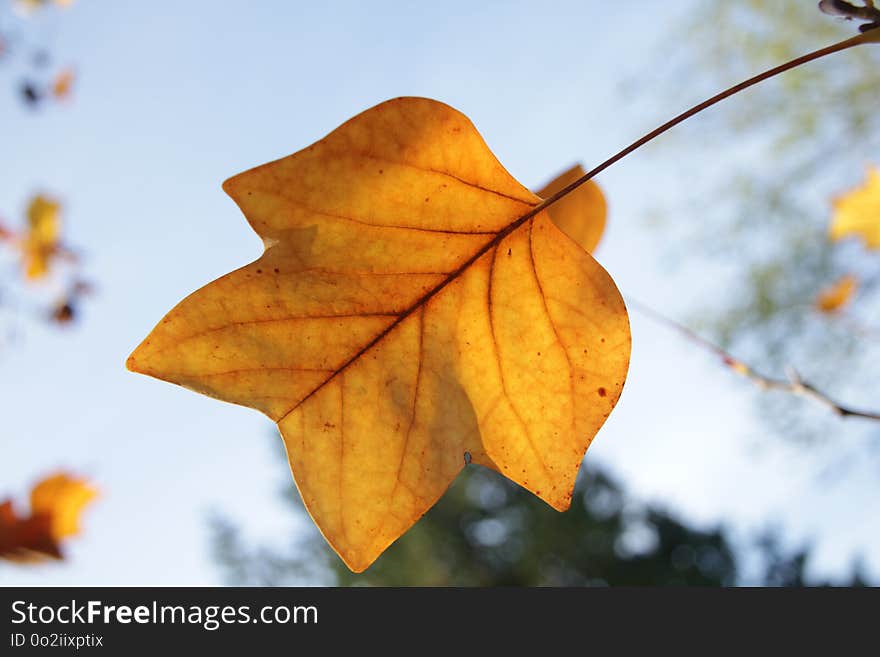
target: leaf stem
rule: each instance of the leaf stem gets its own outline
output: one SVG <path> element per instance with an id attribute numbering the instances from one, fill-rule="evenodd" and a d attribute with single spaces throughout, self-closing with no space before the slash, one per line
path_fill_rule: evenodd
<path id="1" fill-rule="evenodd" d="M 763 81 L 804 64 L 864 43 L 880 43 L 880 29 L 873 29 L 829 46 L 808 53 L 756 75 L 721 92 L 681 113 L 643 136 L 597 166 L 578 179 L 541 202 L 528 215 L 532 216 L 545 209 L 629 154 L 686 120 L 723 100 Z"/>

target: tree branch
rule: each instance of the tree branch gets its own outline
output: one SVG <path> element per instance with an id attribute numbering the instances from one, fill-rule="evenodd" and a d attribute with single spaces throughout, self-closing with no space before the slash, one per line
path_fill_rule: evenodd
<path id="1" fill-rule="evenodd" d="M 628 298 L 627 305 L 652 320 L 673 330 L 690 342 L 700 346 L 717 356 L 727 368 L 750 381 L 762 390 L 777 390 L 805 398 L 825 407 L 841 418 L 852 417 L 880 422 L 880 412 L 857 409 L 841 404 L 811 384 L 803 380 L 793 368 L 787 368 L 787 378 L 783 379 L 767 376 L 758 372 L 733 356 L 721 347 L 701 336 L 691 329 L 663 315 L 649 306 Z"/>

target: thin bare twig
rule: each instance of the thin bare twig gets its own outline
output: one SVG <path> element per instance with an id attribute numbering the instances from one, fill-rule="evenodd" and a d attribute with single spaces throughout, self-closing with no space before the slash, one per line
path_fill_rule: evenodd
<path id="1" fill-rule="evenodd" d="M 631 298 L 627 298 L 627 306 L 636 310 L 648 318 L 673 330 L 689 341 L 702 347 L 717 356 L 726 367 L 750 381 L 762 390 L 776 390 L 803 397 L 823 406 L 840 417 L 853 417 L 876 421 L 880 421 L 880 412 L 876 412 L 853 408 L 839 403 L 811 384 L 803 380 L 793 368 L 787 368 L 787 378 L 783 379 L 767 376 L 758 372 L 732 355 L 724 349 L 700 335 L 686 326 Z"/>

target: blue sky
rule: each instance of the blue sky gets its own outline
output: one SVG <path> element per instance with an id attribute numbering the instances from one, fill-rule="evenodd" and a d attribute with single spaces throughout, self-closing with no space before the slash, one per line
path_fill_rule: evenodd
<path id="1" fill-rule="evenodd" d="M 254 411 L 215 401 L 124 370 L 124 359 L 168 309 L 192 290 L 260 255 L 261 244 L 219 184 L 232 174 L 303 148 L 358 112 L 393 96 L 418 95 L 440 99 L 468 114 L 503 164 L 522 182 L 535 188 L 573 162 L 596 163 L 697 98 L 697 89 L 658 90 L 651 61 L 681 47 L 668 38 L 689 2 L 582 2 L 309 3 L 195 0 L 187 3 L 79 0 L 71 9 L 33 17 L 25 29 L 48 42 L 59 63 L 73 62 L 79 74 L 72 103 L 29 112 L 14 93 L 15 72 L 0 66 L 0 140 L 0 216 L 19 220 L 31 193 L 44 189 L 65 201 L 65 239 L 84 249 L 86 271 L 99 287 L 77 326 L 65 332 L 30 322 L 17 342 L 0 350 L 1 427 L 0 492 L 24 496 L 33 479 L 58 466 L 92 476 L 103 495 L 86 516 L 84 534 L 71 542 L 68 562 L 31 569 L 0 565 L 1 584 L 219 584 L 222 576 L 210 558 L 206 514 L 213 508 L 229 513 L 254 537 L 283 542 L 291 524 L 277 493 L 282 482 L 266 419 Z M 770 525 L 781 526 L 792 541 L 811 541 L 817 548 L 814 574 L 841 575 L 858 552 L 880 576 L 880 518 L 865 514 L 865 498 L 876 490 L 876 464 L 855 464 L 842 482 L 825 486 L 819 479 L 821 458 L 770 437 L 754 416 L 753 391 L 675 335 L 633 315 L 633 362 L 623 398 L 586 458 L 610 467 L 638 497 L 671 507 L 700 525 L 727 522 L 744 538 Z M 596 256 L 627 294 L 679 316 L 713 283 L 672 277 L 659 265 L 664 234 L 646 225 L 653 206 L 695 183 L 666 161 L 670 150 L 640 152 L 604 173 L 599 180 L 610 202 L 610 227 Z M 620 93 L 623 78 L 643 82 L 635 98 Z M 688 162 L 693 172 L 707 163 Z"/>

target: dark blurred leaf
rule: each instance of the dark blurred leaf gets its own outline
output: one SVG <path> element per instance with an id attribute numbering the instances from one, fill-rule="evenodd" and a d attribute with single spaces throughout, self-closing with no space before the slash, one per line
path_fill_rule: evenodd
<path id="1" fill-rule="evenodd" d="M 20 87 L 20 93 L 23 100 L 28 107 L 37 107 L 40 103 L 43 97 L 42 91 L 37 88 L 31 81 L 24 81 Z"/>

